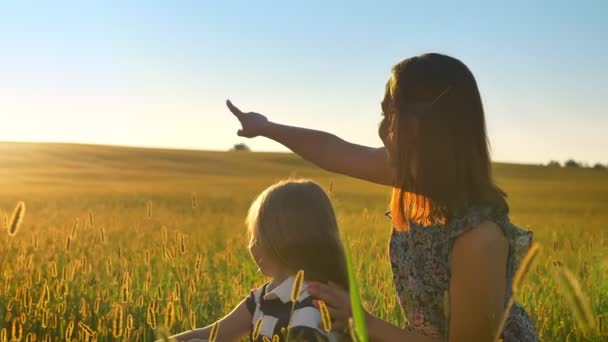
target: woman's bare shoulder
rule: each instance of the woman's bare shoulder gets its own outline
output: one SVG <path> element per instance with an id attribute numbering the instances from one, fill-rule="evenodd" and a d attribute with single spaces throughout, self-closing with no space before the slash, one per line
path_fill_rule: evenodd
<path id="1" fill-rule="evenodd" d="M 496 223 L 490 220 L 484 220 L 466 231 L 455 240 L 452 250 L 452 260 L 455 255 L 463 257 L 466 259 L 472 258 L 487 257 L 498 254 L 501 256 L 508 250 L 508 241 L 501 227 Z"/>

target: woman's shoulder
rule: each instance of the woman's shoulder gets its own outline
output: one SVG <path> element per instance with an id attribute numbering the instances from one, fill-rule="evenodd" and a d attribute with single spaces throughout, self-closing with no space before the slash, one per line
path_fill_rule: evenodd
<path id="1" fill-rule="evenodd" d="M 451 254 L 456 254 L 466 258 L 464 259 L 475 259 L 508 253 L 508 241 L 501 227 L 495 222 L 488 220 L 484 220 L 470 227 L 453 242 L 451 249 Z"/>
<path id="2" fill-rule="evenodd" d="M 446 228 L 451 245 L 462 238 L 466 239 L 470 243 L 485 243 L 497 245 L 501 243 L 500 240 L 506 240 L 511 251 L 511 261 L 517 265 L 531 247 L 533 238 L 533 233 L 512 223 L 507 210 L 479 206 L 469 208 L 462 216 L 449 223 Z"/>
<path id="3" fill-rule="evenodd" d="M 493 229 L 500 228 L 505 236 L 509 239 L 517 238 L 523 236 L 531 236 L 531 232 L 512 223 L 510 219 L 508 209 L 485 206 L 472 206 L 466 210 L 460 215 L 457 216 L 446 225 L 451 234 L 456 237 L 476 228 L 487 229 Z"/>

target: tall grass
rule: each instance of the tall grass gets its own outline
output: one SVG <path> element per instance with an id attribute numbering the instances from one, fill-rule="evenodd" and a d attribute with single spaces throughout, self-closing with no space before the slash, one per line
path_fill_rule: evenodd
<path id="1" fill-rule="evenodd" d="M 558 281 L 562 290 L 561 293 L 568 303 L 575 317 L 579 327 L 585 336 L 589 335 L 593 336 L 599 333 L 596 326 L 596 317 L 592 310 L 587 298 L 576 276 L 565 266 L 558 262 L 554 262 Z"/>
<path id="2" fill-rule="evenodd" d="M 16 206 L 14 210 L 10 220 L 7 226 L 7 231 L 9 236 L 12 237 L 16 235 L 20 227 L 24 217 L 25 213 L 25 204 L 23 201 L 19 201 Z"/>
<path id="3" fill-rule="evenodd" d="M 224 315 L 264 281 L 249 255 L 243 220 L 250 202 L 259 191 L 296 169 L 299 176 L 312 178 L 332 187 L 332 199 L 344 240 L 348 240 L 362 305 L 372 313 L 397 325 L 405 326 L 406 320 L 395 294 L 387 251 L 391 223 L 382 215 L 387 207 L 388 189 L 321 171 L 296 157 L 282 154 L 242 154 L 144 150 L 91 147 L 66 148 L 40 146 L 29 151 L 2 150 L 0 165 L 12 165 L 12 169 L 0 168 L 0 212 L 11 213 L 20 200 L 27 204 L 27 213 L 21 212 L 17 233 L 10 237 L 7 229 L 0 230 L 0 340 L 16 337 L 40 340 L 65 340 L 68 332 L 75 341 L 151 340 L 157 338 L 156 330 L 171 322 L 170 334 L 208 325 Z M 494 166 L 498 184 L 509 194 L 512 222 L 534 231 L 536 241 L 544 247 L 531 265 L 514 298 L 529 312 L 542 341 L 608 341 L 608 235 L 608 176 L 588 170 L 569 170 L 500 164 Z M 571 302 L 567 289 L 583 294 L 581 305 Z M 9 214 L 6 225 L 11 225 L 13 215 Z M 35 165 L 48 165 L 43 171 Z"/>
<path id="4" fill-rule="evenodd" d="M 530 248 L 526 255 L 520 264 L 518 269 L 513 280 L 512 289 L 512 293 L 511 297 L 508 302 L 504 311 L 503 316 L 498 326 L 494 340 L 495 342 L 500 340 L 503 332 L 504 326 L 509 316 L 511 308 L 518 293 L 524 283 L 524 281 L 531 268 L 534 261 L 539 253 L 540 247 L 539 245 L 535 243 Z"/>
<path id="5" fill-rule="evenodd" d="M 352 321 L 350 322 L 351 328 L 351 336 L 354 341 L 367 342 L 369 339 L 367 331 L 365 312 L 362 305 L 361 298 L 356 277 L 349 244 L 345 243 L 345 253 L 348 271 L 349 289 L 352 313 Z"/>

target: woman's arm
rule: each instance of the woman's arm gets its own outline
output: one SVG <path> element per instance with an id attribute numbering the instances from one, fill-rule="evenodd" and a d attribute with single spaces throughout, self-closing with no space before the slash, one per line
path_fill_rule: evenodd
<path id="1" fill-rule="evenodd" d="M 506 267 L 508 254 L 508 243 L 501 228 L 495 223 L 486 221 L 473 228 L 456 239 L 451 252 L 450 313 L 450 341 L 492 341 L 501 320 L 505 304 Z"/>
<path id="2" fill-rule="evenodd" d="M 352 315 L 349 293 L 333 283 L 327 285 L 311 281 L 308 285 L 308 291 L 312 297 L 322 299 L 327 305 L 332 321 L 332 329 L 340 331 L 348 327 L 348 320 Z M 397 341 L 420 342 L 445 342 L 445 339 L 440 339 L 424 336 L 398 327 L 366 312 L 366 321 L 369 338 L 372 341 L 385 341 L 390 342 Z M 318 303 L 315 299 L 314 304 L 318 308 Z"/>
<path id="3" fill-rule="evenodd" d="M 246 306 L 246 300 L 243 300 L 235 309 L 219 321 L 218 332 L 215 340 L 219 342 L 232 341 L 238 341 L 248 333 L 251 323 L 251 316 Z M 179 342 L 194 339 L 208 340 L 213 326 L 213 324 L 206 327 L 189 331 L 173 336 L 171 337 Z"/>
<path id="4" fill-rule="evenodd" d="M 424 336 L 410 331 L 405 330 L 383 320 L 368 313 L 367 312 L 366 322 L 370 341 L 385 341 L 389 342 L 396 341 L 419 342 L 444 342 L 447 340 L 443 338 L 436 338 Z"/>
<path id="5" fill-rule="evenodd" d="M 250 138 L 263 135 L 284 145 L 305 159 L 326 170 L 385 185 L 392 185 L 393 173 L 388 161 L 385 147 L 377 148 L 368 147 L 347 142 L 332 134 L 320 131 L 284 125 L 274 123 L 269 121 L 263 115 L 256 113 L 244 113 L 236 107 L 228 100 L 227 106 L 240 122 L 243 127 L 236 134 Z"/>

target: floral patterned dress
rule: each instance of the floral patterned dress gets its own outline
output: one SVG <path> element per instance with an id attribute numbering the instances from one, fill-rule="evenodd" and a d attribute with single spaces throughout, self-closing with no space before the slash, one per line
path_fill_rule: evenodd
<path id="1" fill-rule="evenodd" d="M 451 247 L 456 239 L 462 234 L 486 220 L 494 222 L 501 227 L 509 243 L 509 251 L 507 267 L 505 307 L 512 293 L 512 281 L 520 261 L 524 257 L 532 242 L 532 233 L 521 229 L 512 224 L 506 214 L 500 214 L 489 208 L 474 208 L 469 209 L 466 213 L 444 225 L 423 225 L 412 223 L 407 231 L 393 229 L 390 241 L 390 258 L 394 283 L 400 302 L 408 321 L 408 329 L 424 335 L 436 337 L 448 336 L 449 307 L 450 259 Z M 503 337 L 504 342 L 525 341 L 538 341 L 538 337 L 530 318 L 520 304 L 514 302 L 504 328 Z"/>

